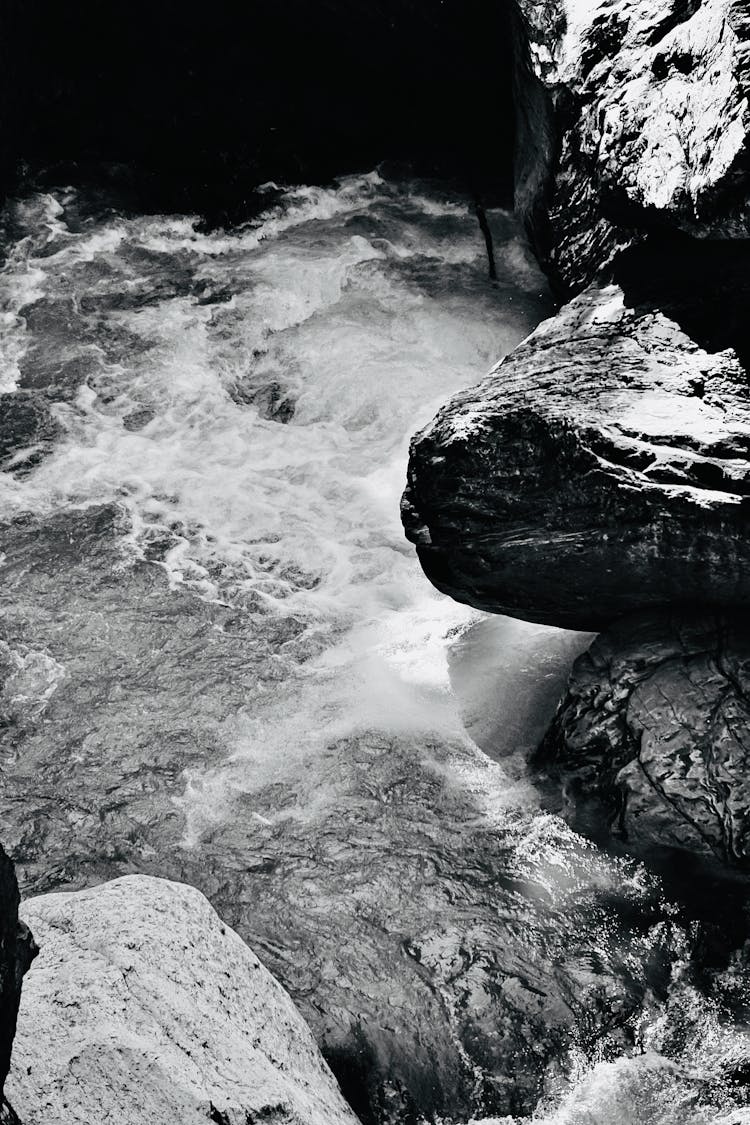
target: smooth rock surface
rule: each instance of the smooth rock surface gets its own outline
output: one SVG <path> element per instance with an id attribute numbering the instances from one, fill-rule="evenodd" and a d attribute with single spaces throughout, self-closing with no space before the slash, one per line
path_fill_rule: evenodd
<path id="1" fill-rule="evenodd" d="M 659 313 L 626 308 L 619 287 L 591 287 L 541 326 L 481 383 L 455 396 L 413 441 L 402 513 L 407 535 L 416 545 L 424 571 L 439 590 L 481 609 L 574 629 L 595 630 L 633 610 L 678 602 L 729 604 L 746 601 L 750 594 L 747 518 L 750 489 L 750 414 L 745 373 L 731 350 L 710 354 L 698 347 L 675 323 Z"/>
<path id="2" fill-rule="evenodd" d="M 115 1120 L 120 1125 L 162 1125 L 169 1120 L 185 1125 L 243 1125 L 257 1120 L 282 1125 L 356 1125 L 356 1118 L 343 1099 L 308 1030 L 287 994 L 235 933 L 225 925 L 200 893 L 189 886 L 143 876 L 131 876 L 82 892 L 43 896 L 24 902 L 23 914 L 38 933 L 41 951 L 24 993 L 9 1091 L 26 1125 L 88 1125 L 95 1121 Z"/>
<path id="3" fill-rule="evenodd" d="M 646 613 L 623 620 L 598 637 L 588 652 L 576 661 L 565 697 L 539 755 L 540 764 L 561 784 L 567 819 L 583 831 L 609 828 L 637 850 L 656 847 L 684 849 L 746 871 L 750 870 L 750 620 L 738 614 L 674 612 Z"/>
<path id="4" fill-rule="evenodd" d="M 748 94 L 750 90 L 750 14 L 741 0 L 674 0 L 666 6 L 643 0 L 518 0 L 523 36 L 527 41 L 517 95 L 519 126 L 516 198 L 534 233 L 536 243 L 553 276 L 565 291 L 580 291 L 617 252 L 656 224 L 673 226 L 706 237 L 748 236 Z"/>

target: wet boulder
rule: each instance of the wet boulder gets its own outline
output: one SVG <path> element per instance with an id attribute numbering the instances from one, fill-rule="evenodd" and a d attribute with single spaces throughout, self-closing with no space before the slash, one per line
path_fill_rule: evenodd
<path id="1" fill-rule="evenodd" d="M 54 1121 L 61 1125 L 110 1119 L 125 1124 L 167 1120 L 196 1125 L 211 1121 L 232 1125 L 253 1121 L 271 1121 L 280 1125 L 356 1125 L 356 1118 L 344 1100 L 309 1031 L 287 994 L 238 936 L 224 924 L 197 889 L 159 879 L 133 875 L 84 892 L 47 895 L 26 901 L 23 913 L 38 932 L 42 952 L 28 980 L 19 1017 L 16 1051 L 8 1085 L 25 1125 Z"/>
<path id="2" fill-rule="evenodd" d="M 284 424 L 291 422 L 295 412 L 295 402 L 291 392 L 275 379 L 265 382 L 255 383 L 249 379 L 239 381 L 229 388 L 230 395 L 234 401 L 241 405 L 255 406 L 260 418 Z"/>
<path id="3" fill-rule="evenodd" d="M 481 383 L 456 395 L 413 441 L 402 509 L 407 536 L 415 543 L 423 568 L 437 589 L 480 609 L 571 629 L 596 630 L 631 611 L 683 602 L 724 606 L 750 597 L 750 550 L 747 534 L 750 488 L 750 410 L 746 374 L 732 350 L 709 353 L 698 346 L 675 322 L 659 312 L 626 305 L 621 288 L 614 284 L 591 287 L 537 329 Z"/>
<path id="4" fill-rule="evenodd" d="M 538 765 L 559 788 L 564 813 L 573 826 L 590 834 L 610 834 L 638 852 L 671 849 L 690 852 L 738 871 L 750 873 L 750 619 L 744 614 L 682 609 L 636 615 L 618 623 L 598 637 L 589 650 L 576 660 L 565 696 L 538 755 Z"/>
<path id="5" fill-rule="evenodd" d="M 517 0 L 519 49 L 516 205 L 526 218 L 540 253 L 557 283 L 566 292 L 581 290 L 621 247 L 639 239 L 656 226 L 712 238 L 747 237 L 750 222 L 748 144 L 750 129 L 750 13 L 740 0 L 675 0 L 663 5 L 640 0 L 597 0 L 583 5 L 566 0 L 540 4 L 532 0 Z"/>

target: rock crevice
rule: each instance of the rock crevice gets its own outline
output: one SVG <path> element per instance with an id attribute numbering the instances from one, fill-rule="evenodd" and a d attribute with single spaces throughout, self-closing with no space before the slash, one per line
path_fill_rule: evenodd
<path id="1" fill-rule="evenodd" d="M 538 756 L 538 766 L 559 783 L 567 818 L 585 831 L 608 824 L 611 831 L 637 850 L 684 849 L 742 872 L 750 872 L 750 800 L 748 757 L 750 750 L 750 620 L 744 615 L 675 610 L 658 613 L 643 613 L 624 619 L 603 634 L 575 664 L 566 695 Z"/>
<path id="2" fill-rule="evenodd" d="M 33 936 L 25 923 L 19 919 L 19 893 L 13 864 L 0 847 L 0 1125 L 14 1125 L 18 1119 L 4 1098 L 4 1087 L 10 1064 L 23 978 L 38 951 Z"/>

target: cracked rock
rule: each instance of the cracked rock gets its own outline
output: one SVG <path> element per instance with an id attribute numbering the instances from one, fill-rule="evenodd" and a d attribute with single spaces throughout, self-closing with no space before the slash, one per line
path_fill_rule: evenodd
<path id="1" fill-rule="evenodd" d="M 647 0 L 590 0 L 583 4 L 568 0 L 517 0 L 527 50 L 520 77 L 517 203 L 532 229 L 538 249 L 554 279 L 565 292 L 579 292 L 622 246 L 631 244 L 656 224 L 703 237 L 746 237 L 750 228 L 748 142 L 750 127 L 750 16 L 743 0 L 675 0 L 663 5 Z"/>
<path id="2" fill-rule="evenodd" d="M 594 835 L 606 825 L 634 851 L 662 848 L 685 850 L 741 872 L 750 873 L 750 620 L 744 614 L 679 610 L 640 614 L 618 623 L 600 636 L 574 666 L 566 695 L 537 758 L 544 771 L 559 785 L 566 817 L 577 829 Z"/>

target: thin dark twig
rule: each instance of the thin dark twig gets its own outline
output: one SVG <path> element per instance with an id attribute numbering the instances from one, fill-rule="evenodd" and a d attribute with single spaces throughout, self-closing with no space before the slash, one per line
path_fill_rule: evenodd
<path id="1" fill-rule="evenodd" d="M 486 247 L 489 269 L 489 276 L 491 280 L 496 281 L 497 275 L 492 234 L 487 218 L 483 203 L 479 194 L 475 193 L 474 197 L 475 209 L 481 231 L 484 237 Z"/>

